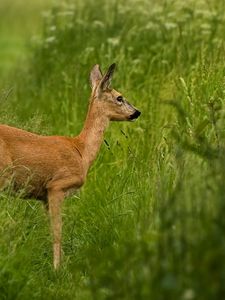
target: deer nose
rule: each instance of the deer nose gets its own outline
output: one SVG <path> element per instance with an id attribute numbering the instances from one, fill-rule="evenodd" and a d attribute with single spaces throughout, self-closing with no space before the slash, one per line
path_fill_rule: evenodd
<path id="1" fill-rule="evenodd" d="M 141 114 L 141 112 L 137 110 L 129 117 L 130 120 L 137 119 Z"/>

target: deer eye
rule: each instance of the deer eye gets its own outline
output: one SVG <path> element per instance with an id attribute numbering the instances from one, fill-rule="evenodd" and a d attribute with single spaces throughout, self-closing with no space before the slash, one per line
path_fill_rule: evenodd
<path id="1" fill-rule="evenodd" d="M 123 97 L 122 96 L 118 96 L 117 99 L 118 102 L 122 102 L 123 101 Z"/>

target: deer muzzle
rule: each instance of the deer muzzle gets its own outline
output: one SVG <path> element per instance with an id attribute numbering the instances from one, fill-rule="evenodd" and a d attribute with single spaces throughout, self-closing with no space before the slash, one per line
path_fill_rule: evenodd
<path id="1" fill-rule="evenodd" d="M 141 112 L 137 110 L 131 115 L 130 115 L 129 119 L 132 120 L 137 119 L 141 114 Z"/>

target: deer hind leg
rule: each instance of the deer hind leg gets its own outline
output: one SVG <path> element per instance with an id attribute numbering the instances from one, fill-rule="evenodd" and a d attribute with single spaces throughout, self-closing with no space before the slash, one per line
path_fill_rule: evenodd
<path id="1" fill-rule="evenodd" d="M 62 227 L 61 206 L 62 202 L 64 198 L 64 192 L 61 190 L 50 189 L 49 191 L 48 189 L 48 201 L 50 220 L 53 237 L 53 264 L 55 269 L 59 269 L 58 268 L 60 264 L 61 254 L 61 243 Z"/>

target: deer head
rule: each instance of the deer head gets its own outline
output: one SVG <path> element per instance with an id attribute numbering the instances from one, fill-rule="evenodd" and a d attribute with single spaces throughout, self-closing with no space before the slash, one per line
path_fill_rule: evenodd
<path id="1" fill-rule="evenodd" d="M 135 119 L 139 117 L 141 113 L 124 98 L 121 93 L 117 91 L 110 86 L 112 78 L 116 65 L 114 62 L 108 69 L 104 76 L 103 76 L 101 71 L 99 65 L 95 65 L 92 70 L 90 74 L 90 79 L 92 90 L 92 94 L 91 101 L 90 105 L 94 105 L 98 107 L 99 113 L 104 114 L 109 120 L 114 121 L 130 121 Z"/>

